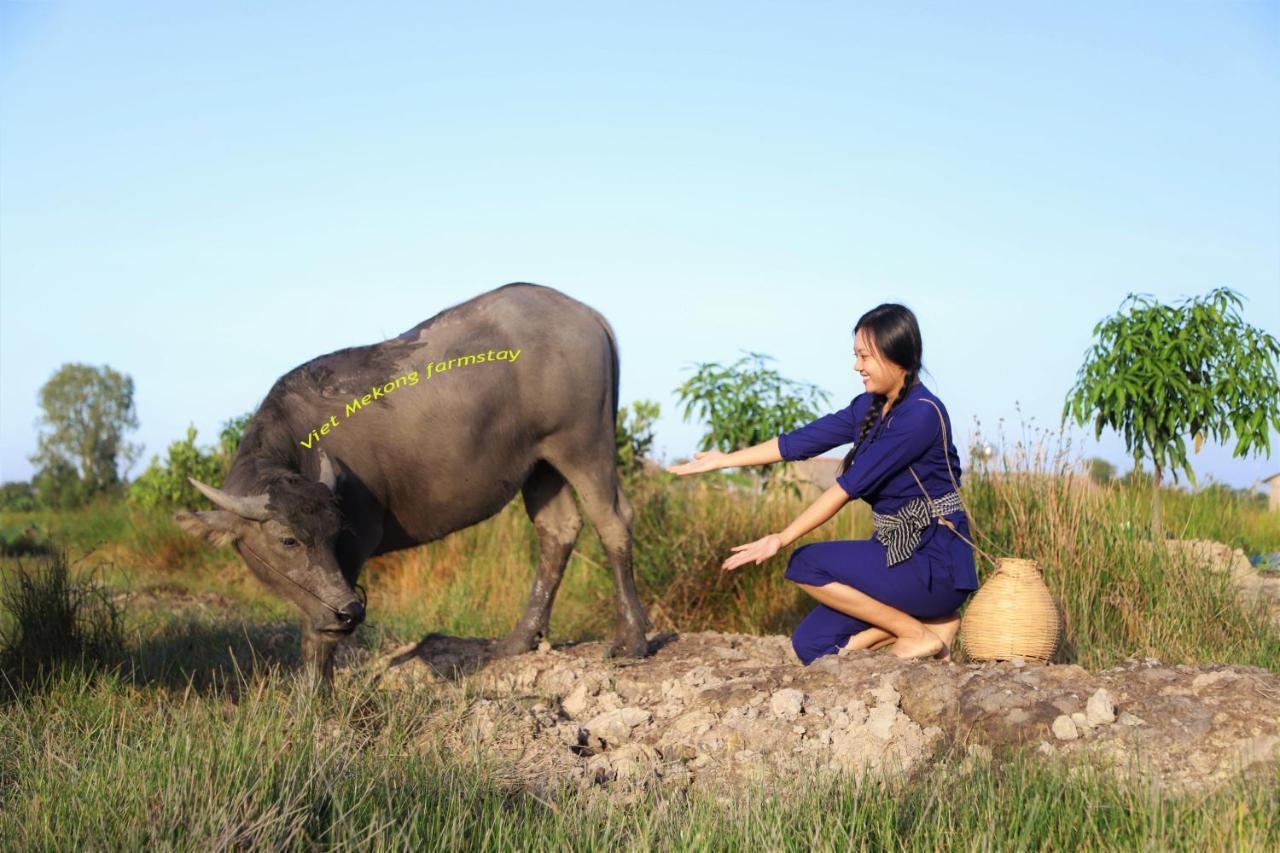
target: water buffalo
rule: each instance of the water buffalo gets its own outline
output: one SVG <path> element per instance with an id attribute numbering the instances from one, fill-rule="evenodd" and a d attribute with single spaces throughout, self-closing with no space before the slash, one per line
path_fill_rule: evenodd
<path id="1" fill-rule="evenodd" d="M 514 282 L 447 309 L 392 339 L 322 355 L 286 373 L 275 382 L 248 425 L 221 489 L 191 481 L 218 509 L 175 514 L 182 529 L 213 544 L 234 546 L 255 576 L 302 611 L 304 663 L 318 682 L 330 683 L 336 642 L 364 620 L 364 607 L 354 590 L 363 563 L 370 557 L 430 542 L 496 514 L 520 491 L 540 541 L 540 560 L 525 611 L 512 631 L 496 644 L 499 655 L 527 651 L 546 633 L 552 602 L 583 522 L 569 487 L 577 492 L 606 549 L 615 579 L 618 616 L 610 655 L 644 656 L 649 624 L 635 588 L 631 557 L 631 508 L 618 483 L 615 437 L 620 358 L 612 328 L 600 313 L 553 288 Z"/>

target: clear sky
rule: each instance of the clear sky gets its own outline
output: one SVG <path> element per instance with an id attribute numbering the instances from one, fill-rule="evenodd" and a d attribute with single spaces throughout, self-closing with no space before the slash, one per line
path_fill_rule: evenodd
<path id="1" fill-rule="evenodd" d="M 667 459 L 692 452 L 701 427 L 680 420 L 673 392 L 693 361 L 730 361 L 746 350 L 770 353 L 783 375 L 823 386 L 837 409 L 862 390 L 852 370 L 852 324 L 878 302 L 902 301 L 920 317 L 927 383 L 949 407 L 963 460 L 977 418 L 989 436 L 1003 417 L 1008 443 L 1038 426 L 1054 430 L 1095 325 L 1134 290 L 1171 302 L 1227 285 L 1245 296 L 1244 319 L 1280 337 L 1280 6 L 1276 2 L 1046 3 L 381 3 L 0 3 L 0 479 L 30 477 L 37 390 L 65 361 L 107 364 L 134 377 L 145 462 L 194 423 L 209 443 L 221 421 L 254 407 L 278 375 L 319 354 L 395 335 L 445 307 L 512 280 L 549 284 L 598 308 L 615 325 L 622 354 L 622 402 L 648 398 L 663 404 L 657 448 Z M 1198 474 L 1243 487 L 1280 469 L 1280 435 L 1267 459 L 1208 444 L 1193 461 Z M 1119 436 L 1073 429 L 1071 451 L 1130 467 Z"/>

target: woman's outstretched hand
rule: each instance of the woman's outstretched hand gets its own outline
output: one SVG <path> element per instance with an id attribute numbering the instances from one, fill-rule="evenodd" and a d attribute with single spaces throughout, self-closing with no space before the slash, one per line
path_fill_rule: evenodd
<path id="1" fill-rule="evenodd" d="M 735 546 L 732 550 L 736 552 L 722 563 L 722 570 L 730 570 L 749 562 L 761 563 L 775 555 L 782 546 L 780 534 L 770 534 L 751 543 Z"/>
<path id="2" fill-rule="evenodd" d="M 727 454 L 718 450 L 709 450 L 694 453 L 694 460 L 677 465 L 668 466 L 665 470 L 671 474 L 684 475 L 709 472 L 721 468 L 720 462 Z"/>

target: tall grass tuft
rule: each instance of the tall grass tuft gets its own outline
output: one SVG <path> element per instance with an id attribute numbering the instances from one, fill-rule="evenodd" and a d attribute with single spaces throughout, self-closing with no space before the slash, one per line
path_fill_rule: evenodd
<path id="1" fill-rule="evenodd" d="M 28 561 L 13 560 L 0 577 L 0 671 L 8 687 L 16 692 L 39 682 L 67 666 L 90 668 L 118 663 L 124 644 L 122 613 L 108 589 L 94 583 L 90 572 L 72 574 L 65 548 L 57 546 L 49 557 L 38 557 Z"/>

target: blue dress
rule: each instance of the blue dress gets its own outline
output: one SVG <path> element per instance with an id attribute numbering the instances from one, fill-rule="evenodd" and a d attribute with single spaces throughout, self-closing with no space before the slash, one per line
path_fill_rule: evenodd
<path id="1" fill-rule="evenodd" d="M 850 585 L 875 599 L 921 619 L 943 616 L 955 611 L 978 586 L 972 546 L 934 519 L 923 533 L 915 550 L 906 560 L 889 567 L 885 546 L 875 539 L 810 543 L 793 551 L 785 576 L 792 581 L 818 586 L 835 581 Z M 862 498 L 878 513 L 893 513 L 910 500 L 924 497 L 920 483 L 931 497 L 940 498 L 962 483 L 960 465 L 947 408 L 921 383 L 915 384 L 884 418 L 875 417 L 849 468 L 835 480 L 851 499 Z M 806 459 L 857 439 L 861 423 L 874 401 L 872 392 L 856 396 L 847 407 L 777 437 L 783 460 Z M 798 656 L 806 665 L 818 656 L 837 652 L 851 635 L 867 628 L 870 624 L 820 604 L 798 627 L 792 639 Z M 965 537 L 972 540 L 966 514 L 961 510 L 945 515 Z M 939 408 L 946 423 L 947 439 L 944 450 Z M 920 480 L 918 485 L 908 465 Z"/>

